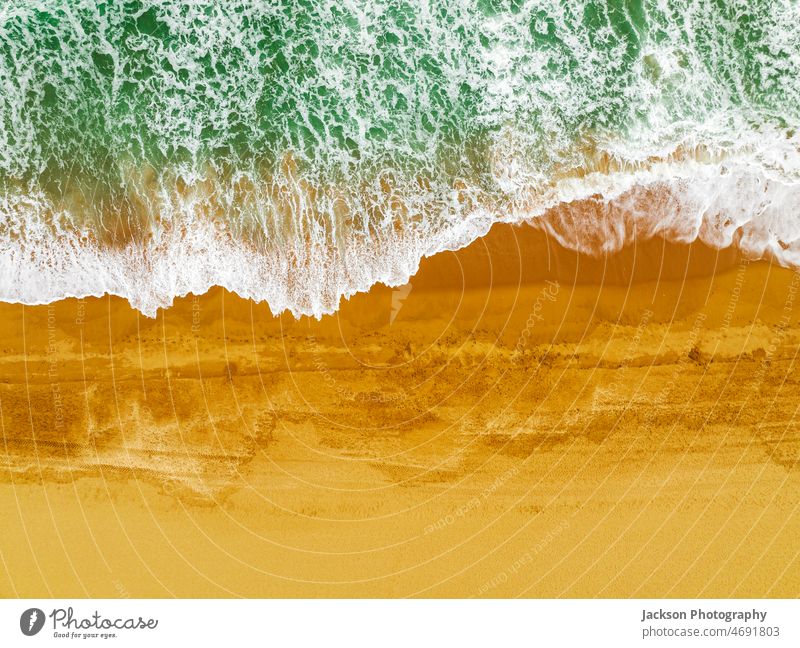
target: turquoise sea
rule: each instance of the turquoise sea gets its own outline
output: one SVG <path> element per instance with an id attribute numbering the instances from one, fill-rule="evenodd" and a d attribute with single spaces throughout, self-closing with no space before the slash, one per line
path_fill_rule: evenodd
<path id="1" fill-rule="evenodd" d="M 272 310 L 318 315 L 335 310 L 341 298 L 377 283 L 403 284 L 426 255 L 467 245 L 497 222 L 529 222 L 552 210 L 582 203 L 580 233 L 553 230 L 564 244 L 594 253 L 615 250 L 633 237 L 660 234 L 679 241 L 702 240 L 714 246 L 740 245 L 751 256 L 770 256 L 789 266 L 800 265 L 800 7 L 796 0 L 374 0 L 117 0 L 5 0 L 0 7 L 0 300 L 39 303 L 74 295 L 120 294 L 148 316 L 180 295 L 220 285 L 271 305 Z"/>

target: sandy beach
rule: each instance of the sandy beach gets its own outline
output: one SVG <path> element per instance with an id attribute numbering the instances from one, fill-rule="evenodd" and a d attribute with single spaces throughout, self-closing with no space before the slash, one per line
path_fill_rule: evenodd
<path id="1" fill-rule="evenodd" d="M 773 263 L 743 259 L 734 251 L 675 245 L 654 238 L 598 259 L 567 251 L 542 229 L 498 225 L 468 248 L 428 258 L 405 288 L 378 287 L 344 302 L 336 315 L 295 320 L 220 289 L 179 300 L 155 319 L 144 318 L 119 298 L 68 299 L 51 305 L 0 304 L 0 417 L 3 439 L 0 479 L 0 595 L 28 597 L 357 597 L 793 597 L 800 594 L 800 494 L 797 355 L 800 348 L 800 276 Z"/>

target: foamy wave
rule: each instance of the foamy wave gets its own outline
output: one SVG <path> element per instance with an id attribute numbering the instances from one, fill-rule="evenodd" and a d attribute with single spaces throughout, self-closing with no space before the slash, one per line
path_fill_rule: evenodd
<path id="1" fill-rule="evenodd" d="M 672 2 L 500 2 L 391 0 L 362 3 L 230 0 L 147 0 L 103 6 L 89 0 L 5 0 L 0 12 L 0 299 L 37 303 L 74 295 L 118 294 L 150 316 L 180 295 L 219 285 L 270 304 L 272 310 L 319 316 L 337 309 L 340 299 L 378 283 L 404 284 L 425 256 L 466 245 L 498 222 L 532 222 L 547 228 L 564 244 L 589 253 L 609 252 L 641 235 L 740 247 L 748 253 L 797 265 L 797 188 L 800 181 L 800 78 L 797 53 L 800 7 L 797 2 L 684 0 Z"/>
<path id="2" fill-rule="evenodd" d="M 7 222 L 17 221 L 21 228 L 0 241 L 0 300 L 30 304 L 46 303 L 69 297 L 116 295 L 124 298 L 145 315 L 155 316 L 158 308 L 168 307 L 176 297 L 204 293 L 213 286 L 220 286 L 257 302 L 266 301 L 275 314 L 289 309 L 294 315 L 322 315 L 337 310 L 341 298 L 366 290 L 379 281 L 390 286 L 404 284 L 417 269 L 421 258 L 443 249 L 458 249 L 487 232 L 493 221 L 489 214 L 476 211 L 463 221 L 428 237 L 415 231 L 385 233 L 379 238 L 355 237 L 336 247 L 324 239 L 317 242 L 307 241 L 298 246 L 260 246 L 238 237 L 203 217 L 189 217 L 173 225 L 163 227 L 143 239 L 119 245 L 99 243 L 90 233 L 65 230 L 55 232 L 47 225 L 53 218 L 52 208 L 43 196 L 6 199 L 0 206 L 0 212 Z"/>
<path id="3" fill-rule="evenodd" d="M 688 142 L 666 153 L 627 156 L 609 144 L 585 154 L 584 165 L 542 182 L 497 146 L 493 173 L 503 193 L 492 197 L 463 182 L 458 187 L 436 188 L 408 180 L 372 192 L 314 187 L 298 179 L 290 167 L 282 181 L 259 193 L 252 184 L 247 199 L 237 194 L 224 201 L 220 187 L 200 181 L 169 196 L 162 187 L 145 188 L 141 181 L 131 183 L 150 212 L 141 232 L 126 239 L 102 240 L 91 227 L 75 227 L 76 216 L 53 204 L 43 193 L 7 193 L 0 205 L 4 225 L 0 232 L 0 296 L 1 300 L 35 304 L 73 297 L 119 295 L 149 317 L 187 293 L 201 294 L 218 285 L 242 296 L 268 303 L 272 311 L 318 316 L 336 311 L 340 301 L 379 282 L 392 286 L 404 284 L 415 273 L 423 257 L 463 247 L 486 233 L 495 222 L 536 224 L 547 228 L 564 246 L 590 254 L 609 253 L 637 239 L 659 235 L 678 242 L 700 241 L 719 248 L 736 245 L 752 257 L 771 257 L 790 267 L 800 267 L 800 147 L 796 136 L 762 132 L 736 149 L 726 150 Z M 251 227 L 232 229 L 225 210 L 249 206 Z M 334 196 L 350 202 L 337 213 Z"/>

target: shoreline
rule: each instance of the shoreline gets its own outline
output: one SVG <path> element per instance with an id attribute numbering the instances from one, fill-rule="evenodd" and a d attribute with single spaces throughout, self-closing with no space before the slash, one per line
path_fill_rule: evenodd
<path id="1" fill-rule="evenodd" d="M 430 257 L 406 287 L 377 286 L 344 302 L 334 316 L 292 318 L 219 289 L 181 299 L 149 320 L 118 298 L 71 299 L 35 307 L 0 303 L 0 411 L 4 444 L 0 510 L 7 527 L 0 537 L 0 595 L 7 596 L 635 596 L 656 597 L 797 596 L 800 572 L 794 541 L 800 531 L 800 449 L 795 420 L 800 384 L 794 377 L 800 342 L 799 274 L 764 261 L 750 262 L 733 251 L 677 245 L 654 239 L 600 259 L 566 251 L 542 230 L 498 226 L 466 249 Z"/>

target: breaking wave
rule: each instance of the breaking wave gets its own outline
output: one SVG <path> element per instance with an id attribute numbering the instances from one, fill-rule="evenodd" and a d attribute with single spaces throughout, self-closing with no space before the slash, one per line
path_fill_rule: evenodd
<path id="1" fill-rule="evenodd" d="M 593 255 L 613 251 L 637 238 L 661 235 L 675 241 L 739 246 L 746 254 L 800 267 L 800 5 L 789 1 L 631 0 L 552 2 L 497 0 L 343 2 L 286 0 L 272 2 L 11 0 L 0 6 L 0 300 L 30 303 L 109 293 L 124 297 L 147 316 L 181 296 L 219 285 L 282 311 L 319 316 L 336 310 L 341 299 L 378 283 L 404 284 L 425 256 L 467 245 L 499 222 L 540 224 L 567 246 Z"/>

